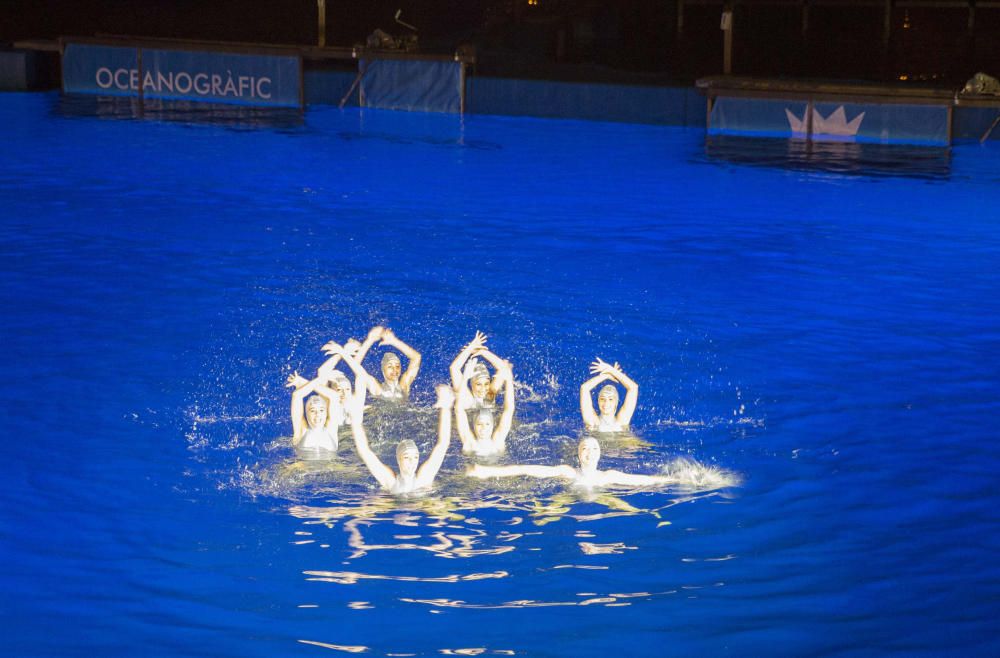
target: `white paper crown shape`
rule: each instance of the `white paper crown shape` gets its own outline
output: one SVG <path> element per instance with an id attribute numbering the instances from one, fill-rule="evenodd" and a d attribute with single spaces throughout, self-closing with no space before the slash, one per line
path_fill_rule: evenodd
<path id="1" fill-rule="evenodd" d="M 851 122 L 847 122 L 844 106 L 840 105 L 829 116 L 824 118 L 814 107 L 812 111 L 812 134 L 842 137 L 851 137 L 856 136 L 866 112 L 861 112 Z M 800 135 L 806 135 L 806 114 L 800 119 L 788 109 L 784 109 L 793 134 Z"/>

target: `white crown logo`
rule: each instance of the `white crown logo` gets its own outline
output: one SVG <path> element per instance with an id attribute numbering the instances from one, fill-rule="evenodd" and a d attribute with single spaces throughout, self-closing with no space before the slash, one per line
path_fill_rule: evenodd
<path id="1" fill-rule="evenodd" d="M 829 116 L 824 118 L 814 107 L 812 111 L 812 135 L 819 136 L 851 137 L 856 136 L 866 112 L 861 112 L 851 122 L 847 122 L 844 106 L 840 105 Z M 805 116 L 800 119 L 785 107 L 786 116 L 792 131 L 794 135 L 803 135 L 807 134 Z"/>

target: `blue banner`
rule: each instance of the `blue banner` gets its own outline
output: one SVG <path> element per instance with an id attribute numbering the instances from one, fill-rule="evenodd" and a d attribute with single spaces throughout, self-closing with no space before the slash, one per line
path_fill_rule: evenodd
<path id="1" fill-rule="evenodd" d="M 112 96 L 137 96 L 141 83 L 143 97 L 285 107 L 301 106 L 301 60 L 297 56 L 251 55 L 217 52 L 141 48 L 70 43 L 65 46 L 63 57 L 63 91 L 71 93 L 89 93 Z"/>
<path id="2" fill-rule="evenodd" d="M 816 141 L 837 141 L 871 143 L 892 143 L 922 145 L 949 145 L 949 115 L 947 106 L 871 102 L 865 103 L 830 101 L 810 103 L 806 101 L 769 98 L 717 97 L 711 112 L 708 129 L 710 134 L 721 134 L 801 138 Z"/>
<path id="3" fill-rule="evenodd" d="M 780 99 L 718 97 L 712 107 L 708 129 L 710 134 L 722 134 L 777 137 L 806 137 L 806 124 L 797 118 L 806 115 L 807 101 Z"/>
<path id="4" fill-rule="evenodd" d="M 462 84 L 461 63 L 452 61 L 403 60 L 389 59 L 370 59 L 359 62 L 360 69 L 364 72 L 361 83 L 361 93 L 365 107 L 413 111 L 457 113 L 461 111 Z"/>

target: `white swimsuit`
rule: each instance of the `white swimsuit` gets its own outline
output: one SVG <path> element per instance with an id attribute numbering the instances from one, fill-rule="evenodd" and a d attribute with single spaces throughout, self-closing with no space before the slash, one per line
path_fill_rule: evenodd
<path id="1" fill-rule="evenodd" d="M 307 431 L 298 447 L 300 451 L 308 452 L 310 457 L 321 456 L 330 456 L 336 453 L 339 443 L 339 439 L 336 432 L 324 427 L 325 428 L 312 428 Z"/>
<path id="2" fill-rule="evenodd" d="M 472 406 L 470 406 L 470 409 L 494 409 L 496 406 L 494 402 L 486 398 L 478 398 L 474 396 L 472 398 Z"/>
<path id="3" fill-rule="evenodd" d="M 409 478 L 405 478 L 401 475 L 399 475 L 390 491 L 393 494 L 402 494 L 414 491 L 416 483 L 415 477 Z"/>
<path id="4" fill-rule="evenodd" d="M 401 400 L 406 398 L 405 394 L 399 383 L 383 383 L 381 397 L 385 399 Z"/>
<path id="5" fill-rule="evenodd" d="M 607 419 L 603 417 L 599 417 L 599 422 L 596 428 L 596 432 L 620 432 L 624 429 L 615 418 Z"/>
<path id="6" fill-rule="evenodd" d="M 476 438 L 469 452 L 481 457 L 488 457 L 502 454 L 504 450 L 501 443 L 491 438 L 483 440 Z"/>

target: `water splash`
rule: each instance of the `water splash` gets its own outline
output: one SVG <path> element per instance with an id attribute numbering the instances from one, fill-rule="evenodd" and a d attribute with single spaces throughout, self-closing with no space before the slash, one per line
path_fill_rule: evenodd
<path id="1" fill-rule="evenodd" d="M 661 470 L 663 474 L 673 479 L 673 486 L 683 491 L 710 491 L 738 486 L 742 480 L 737 474 L 715 466 L 703 464 L 693 459 L 685 457 L 679 457 L 664 465 Z"/>

